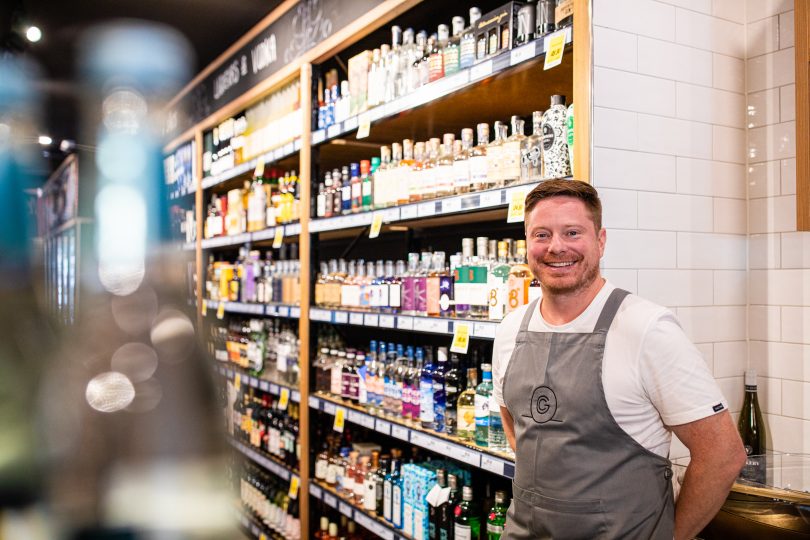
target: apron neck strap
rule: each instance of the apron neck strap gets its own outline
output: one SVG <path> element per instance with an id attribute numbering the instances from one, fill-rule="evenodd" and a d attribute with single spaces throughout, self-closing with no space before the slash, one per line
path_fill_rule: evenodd
<path id="1" fill-rule="evenodd" d="M 519 330 L 521 332 L 526 332 L 533 314 L 541 298 L 538 298 L 530 303 L 522 320 Z"/>
<path id="2" fill-rule="evenodd" d="M 607 332 L 621 304 L 626 296 L 630 294 L 628 291 L 622 289 L 616 288 L 611 293 L 605 304 L 594 328 L 594 333 Z"/>

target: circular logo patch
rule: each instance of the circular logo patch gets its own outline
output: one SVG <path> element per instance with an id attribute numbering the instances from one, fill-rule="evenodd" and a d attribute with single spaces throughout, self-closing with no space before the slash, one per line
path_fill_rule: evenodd
<path id="1" fill-rule="evenodd" d="M 540 424 L 548 422 L 552 420 L 557 410 L 557 400 L 556 395 L 552 389 L 546 386 L 541 386 L 536 388 L 533 392 L 531 400 L 531 415 L 534 421 Z"/>

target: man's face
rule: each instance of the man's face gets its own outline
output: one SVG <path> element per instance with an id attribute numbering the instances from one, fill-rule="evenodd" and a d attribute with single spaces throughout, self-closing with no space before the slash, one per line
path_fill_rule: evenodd
<path id="1" fill-rule="evenodd" d="M 540 200 L 528 215 L 526 221 L 528 264 L 533 273 L 540 281 L 545 294 L 566 294 L 576 293 L 586 289 L 600 277 L 599 261 L 604 252 L 606 234 L 604 229 L 597 231 L 589 210 L 583 201 L 573 197 L 558 196 Z"/>

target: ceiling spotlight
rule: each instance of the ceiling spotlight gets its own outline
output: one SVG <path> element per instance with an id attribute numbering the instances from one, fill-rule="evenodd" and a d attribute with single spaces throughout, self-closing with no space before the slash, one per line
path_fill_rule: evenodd
<path id="1" fill-rule="evenodd" d="M 46 135 L 41 135 L 38 137 L 38 141 L 40 145 L 47 146 L 52 144 L 52 138 Z"/>
<path id="2" fill-rule="evenodd" d="M 41 40 L 42 34 L 41 30 L 35 25 L 30 25 L 26 30 L 26 37 L 30 42 L 35 43 Z"/>

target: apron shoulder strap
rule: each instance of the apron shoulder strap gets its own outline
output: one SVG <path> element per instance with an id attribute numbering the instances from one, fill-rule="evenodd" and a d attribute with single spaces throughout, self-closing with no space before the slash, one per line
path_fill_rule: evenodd
<path id="1" fill-rule="evenodd" d="M 527 331 L 530 321 L 540 299 L 538 298 L 529 304 L 525 314 L 523 318 L 519 329 L 519 333 L 523 333 Z"/>
<path id="2" fill-rule="evenodd" d="M 616 288 L 611 293 L 605 304 L 594 328 L 594 333 L 607 332 L 619 308 L 626 296 L 630 294 L 628 291 L 622 289 Z"/>

